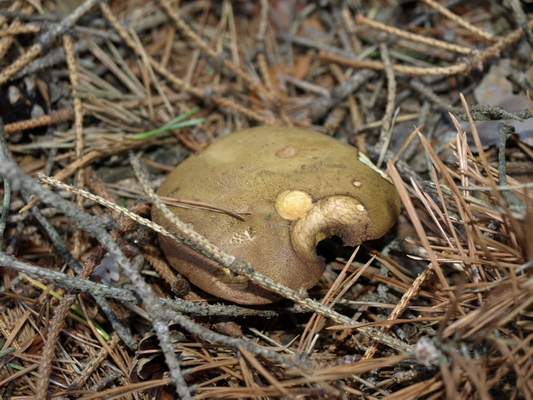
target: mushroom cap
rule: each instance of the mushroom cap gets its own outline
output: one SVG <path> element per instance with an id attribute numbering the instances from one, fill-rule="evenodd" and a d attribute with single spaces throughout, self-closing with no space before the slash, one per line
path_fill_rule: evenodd
<path id="1" fill-rule="evenodd" d="M 169 207 L 179 218 L 226 252 L 252 264 L 256 271 L 268 276 L 295 290 L 312 288 L 319 280 L 325 267 L 323 258 L 316 255 L 316 244 L 322 239 L 336 235 L 342 238 L 345 245 L 354 246 L 368 240 L 379 238 L 391 228 L 398 218 L 401 206 L 399 197 L 389 177 L 375 166 L 357 149 L 325 135 L 304 129 L 266 126 L 242 130 L 217 140 L 203 151 L 191 156 L 170 173 L 156 193 L 161 196 L 198 201 L 233 211 L 246 211 L 250 213 L 241 221 L 227 214 L 200 209 Z M 264 304 L 279 300 L 279 296 L 249 281 L 244 276 L 235 276 L 225 268 L 167 237 L 159 235 L 160 245 L 171 265 L 202 289 L 221 298 L 243 304 Z M 155 222 L 173 230 L 172 224 L 153 206 L 152 217 Z"/>

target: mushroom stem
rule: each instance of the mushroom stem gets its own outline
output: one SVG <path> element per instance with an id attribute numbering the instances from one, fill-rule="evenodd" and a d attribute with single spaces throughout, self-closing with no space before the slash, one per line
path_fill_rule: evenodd
<path id="1" fill-rule="evenodd" d="M 318 257 L 316 250 L 316 246 L 319 241 L 336 235 L 342 239 L 345 246 L 355 246 L 360 244 L 367 239 L 367 232 L 370 221 L 366 208 L 358 201 L 353 197 L 341 195 L 335 195 L 326 197 L 320 200 L 301 218 L 294 222 L 291 228 L 291 238 L 292 244 L 298 255 L 303 259 L 310 261 L 316 262 Z"/>

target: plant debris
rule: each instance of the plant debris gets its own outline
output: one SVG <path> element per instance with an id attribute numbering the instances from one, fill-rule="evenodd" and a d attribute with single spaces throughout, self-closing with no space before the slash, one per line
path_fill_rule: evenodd
<path id="1" fill-rule="evenodd" d="M 3 398 L 264 398 L 533 398 L 533 260 L 533 199 L 532 102 L 533 6 L 527 1 L 490 2 L 353 0 L 161 1 L 21 1 L 3 2 L 0 9 L 0 149 L 0 393 Z M 147 218 L 151 202 L 162 202 L 153 194 L 168 172 L 189 155 L 202 150 L 218 137 L 257 125 L 304 127 L 356 146 L 390 174 L 404 206 L 399 222 L 383 239 L 346 250 L 333 239 L 317 246 L 328 265 L 319 283 L 308 292 L 294 291 L 255 271 L 254 266 L 216 248 L 184 223 L 171 232 L 154 224 Z M 169 267 L 155 238 L 155 231 L 184 241 L 238 275 L 242 275 L 287 299 L 279 304 L 251 307 L 225 303 L 195 287 Z M 180 206 L 227 213 L 246 219 L 247 210 L 230 210 L 196 199 L 180 199 Z"/>

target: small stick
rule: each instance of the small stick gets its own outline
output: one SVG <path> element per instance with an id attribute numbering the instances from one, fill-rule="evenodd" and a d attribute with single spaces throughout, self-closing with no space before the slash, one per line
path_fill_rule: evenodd
<path id="1" fill-rule="evenodd" d="M 453 13 L 443 6 L 433 0 L 422 0 L 428 5 L 436 10 L 441 14 L 460 25 L 471 32 L 480 37 L 488 41 L 494 41 L 494 36 L 488 32 L 482 30 L 471 24 L 467 21 L 457 15 Z"/>
<path id="2" fill-rule="evenodd" d="M 498 155 L 498 169 L 499 185 L 506 186 L 507 184 L 506 159 L 506 143 L 508 135 L 515 133 L 515 127 L 499 122 L 498 125 L 499 142 Z M 506 190 L 501 191 L 511 210 L 525 213 L 525 205 L 523 201 L 518 198 L 512 193 Z"/>
<path id="3" fill-rule="evenodd" d="M 35 118 L 16 122 L 5 125 L 4 129 L 6 134 L 8 135 L 11 133 L 18 131 L 22 131 L 36 128 L 38 127 L 56 124 L 60 122 L 71 120 L 75 114 L 72 110 L 66 109 L 62 109 L 51 113 L 50 114 Z"/>
<path id="4" fill-rule="evenodd" d="M 74 289 L 91 294 L 97 299 L 112 299 L 136 305 L 140 304 L 139 298 L 130 290 L 109 286 L 91 281 L 82 279 L 58 272 L 19 261 L 3 252 L 0 252 L 0 263 L 4 266 L 26 274 L 36 279 L 42 279 L 60 287 Z M 221 315 L 237 317 L 242 316 L 259 316 L 269 318 L 277 316 L 284 312 L 298 313 L 294 308 L 279 309 L 279 312 L 275 310 L 261 310 L 249 309 L 233 305 L 223 304 L 213 305 L 205 304 L 179 299 L 174 299 L 158 298 L 161 307 L 165 307 L 176 311 L 182 313 L 192 314 L 202 316 L 216 316 Z M 125 341 L 132 350 L 136 350 L 136 343 L 129 332 L 130 341 Z M 115 328 L 121 337 L 120 331 Z"/>
<path id="5" fill-rule="evenodd" d="M 7 223 L 7 219 L 9 215 L 9 211 L 11 203 L 11 184 L 7 179 L 3 179 L 4 189 L 4 193 L 2 207 L 2 211 L 0 215 L 0 251 L 2 251 L 4 247 L 4 231 L 6 227 Z M 7 145 L 4 134 L 0 134 L 0 153 L 7 156 L 9 153 Z"/>
<path id="6" fill-rule="evenodd" d="M 268 24 L 269 4 L 268 0 L 260 0 L 261 9 L 260 14 L 260 20 L 257 37 L 257 41 L 260 46 L 264 46 L 265 37 Z"/>
<path id="7" fill-rule="evenodd" d="M 85 144 L 83 133 L 83 113 L 82 102 L 80 98 L 74 96 L 74 130 L 76 135 L 75 150 L 75 154 L 72 161 L 80 158 L 83 156 Z M 79 76 L 78 76 L 72 37 L 66 34 L 63 37 L 66 60 L 72 87 L 75 88 L 79 86 Z M 73 238 L 74 242 L 73 251 L 74 258 L 79 258 L 81 251 L 81 242 L 82 230 L 76 230 Z M 79 187 L 84 187 L 84 177 L 82 169 L 77 169 L 75 177 L 75 185 Z M 76 200 L 77 207 L 83 208 L 83 198 L 78 196 Z"/>
<path id="8" fill-rule="evenodd" d="M 260 20 L 257 38 L 257 45 L 258 51 L 257 60 L 260 71 L 264 81 L 267 99 L 272 102 L 276 102 L 276 92 L 273 85 L 268 66 L 267 60 L 265 55 L 266 51 L 265 41 L 265 37 L 268 24 L 269 4 L 268 0 L 260 0 L 261 9 L 260 14 Z"/>
<path id="9" fill-rule="evenodd" d="M 223 213 L 233 217 L 244 222 L 245 218 L 240 214 L 246 214 L 248 215 L 252 213 L 245 211 L 239 212 L 235 211 L 227 210 L 218 206 L 209 204 L 203 202 L 190 200 L 167 197 L 160 196 L 160 198 L 165 204 L 179 207 L 204 209 L 210 211 Z M 186 207 L 191 206 L 193 207 Z"/>
<path id="10" fill-rule="evenodd" d="M 526 36 L 530 45 L 533 45 L 533 33 L 527 25 L 527 18 L 521 5 L 519 0 L 509 0 L 509 4 L 514 14 L 519 26 L 523 28 L 526 32 Z"/>
<path id="11" fill-rule="evenodd" d="M 461 46 L 436 39 L 405 31 L 379 22 L 368 18 L 361 14 L 358 14 L 355 19 L 356 24 L 363 24 L 383 31 L 393 35 L 413 41 L 426 44 L 430 46 L 442 48 L 446 50 L 467 55 L 471 54 L 473 49 L 467 47 Z"/>
<path id="12" fill-rule="evenodd" d="M 59 337 L 71 308 L 76 300 L 76 295 L 71 288 L 63 298 L 58 306 L 50 323 L 47 337 L 42 351 L 41 362 L 38 372 L 35 393 L 36 391 L 35 399 L 42 400 L 46 400 L 52 367 L 52 362 L 54 358 L 54 354 Z M 90 263 L 86 263 L 78 276 L 82 279 L 87 279 L 93 271 L 92 270 Z"/>
<path id="13" fill-rule="evenodd" d="M 281 125 L 275 119 L 269 118 L 264 117 L 256 112 L 245 106 L 243 106 L 233 101 L 226 98 L 211 96 L 210 99 L 217 104 L 222 105 L 229 107 L 233 109 L 239 113 L 257 121 L 264 125 L 275 126 Z"/>
<path id="14" fill-rule="evenodd" d="M 380 53 L 382 61 L 385 66 L 385 72 L 387 80 L 387 101 L 384 115 L 382 120 L 383 124 L 380 132 L 379 141 L 382 147 L 381 153 L 377 163 L 377 167 L 380 168 L 389 144 L 392 133 L 392 121 L 394 113 L 396 92 L 396 81 L 390 58 L 386 41 L 382 40 L 379 44 Z"/>
<path id="15" fill-rule="evenodd" d="M 348 106 L 350 113 L 352 125 L 356 132 L 362 130 L 362 119 L 358 104 L 354 95 L 351 94 L 347 96 Z M 339 83 L 343 83 L 346 82 L 347 78 L 343 73 L 340 67 L 336 64 L 330 63 L 329 65 L 329 69 Z"/>
<path id="16" fill-rule="evenodd" d="M 357 31 L 352 14 L 349 10 L 347 5 L 343 5 L 342 11 L 341 12 L 341 16 L 343 24 L 349 36 L 351 43 L 351 48 L 354 54 L 360 54 L 362 50 L 362 46 L 361 39 L 357 35 Z"/>
<path id="17" fill-rule="evenodd" d="M 81 167 L 86 165 L 96 158 L 103 154 L 99 151 L 94 150 L 73 162 L 65 168 L 54 175 L 54 179 L 60 180 L 65 179 L 73 175 L 76 170 Z M 19 213 L 23 213 L 39 203 L 39 200 L 36 198 L 29 203 L 20 210 Z"/>
<path id="18" fill-rule="evenodd" d="M 394 72 L 415 76 L 434 75 L 452 75 L 466 72 L 470 68 L 466 62 L 459 62 L 459 64 L 445 67 L 417 67 L 405 65 L 400 65 L 396 64 L 392 65 Z M 362 60 L 351 58 L 349 58 L 321 50 L 319 53 L 319 58 L 328 61 L 333 62 L 347 66 L 362 69 L 366 68 L 374 70 L 384 70 L 385 68 L 384 64 L 378 61 Z"/>
<path id="19" fill-rule="evenodd" d="M 383 120 L 380 120 L 370 123 L 362 125 L 361 126 L 355 133 L 359 133 L 361 131 L 368 129 L 377 128 L 382 126 L 383 122 Z M 403 122 L 416 119 L 420 117 L 420 113 L 413 113 L 411 114 L 407 114 L 401 115 L 396 118 L 396 122 Z"/>
<path id="20" fill-rule="evenodd" d="M 490 58 L 495 57 L 499 54 L 501 50 L 509 46 L 519 39 L 524 35 L 524 29 L 520 28 L 513 31 L 506 36 L 500 39 L 491 46 L 467 59 L 460 59 L 457 64 L 445 67 L 418 67 L 403 65 L 393 65 L 392 67 L 395 72 L 414 76 L 435 75 L 450 75 L 467 73 L 474 68 L 481 70 L 484 62 Z M 360 60 L 344 56 L 323 50 L 321 50 L 318 56 L 322 59 L 357 68 L 368 68 L 376 70 L 384 70 L 385 66 L 382 62 L 365 60 Z M 533 19 L 526 24 L 529 29 L 533 28 Z"/>
<path id="21" fill-rule="evenodd" d="M 389 321 L 393 321 L 399 318 L 401 314 L 405 311 L 411 300 L 418 295 L 420 289 L 423 283 L 431 276 L 433 269 L 428 267 L 420 274 L 417 277 L 410 287 L 404 294 L 387 319 Z M 375 341 L 367 348 L 363 357 L 364 360 L 373 358 L 379 347 L 379 343 Z M 382 325 L 381 332 L 386 333 L 392 328 L 393 324 Z"/>
<path id="22" fill-rule="evenodd" d="M 0 74 L 0 85 L 4 84 L 17 72 L 34 59 L 41 53 L 42 49 L 42 44 L 35 44 L 16 60 L 11 64 L 3 69 L 3 70 Z"/>
<path id="23" fill-rule="evenodd" d="M 102 347 L 98 352 L 85 366 L 83 370 L 75 380 L 68 386 L 67 391 L 71 391 L 83 389 L 82 388 L 84 384 L 91 376 L 96 370 L 105 360 L 109 354 L 109 353 L 105 347 Z M 114 333 L 112 333 L 108 346 L 112 351 L 119 342 L 119 337 Z"/>
<path id="24" fill-rule="evenodd" d="M 5 12 L 14 12 L 18 11 L 21 7 L 22 6 L 22 2 L 19 0 L 15 0 L 11 5 L 8 10 L 2 10 Z M 7 21 L 7 16 L 5 15 L 0 15 L 0 26 L 3 26 Z"/>
<path id="25" fill-rule="evenodd" d="M 275 101 L 276 93 L 272 81 L 269 70 L 267 61 L 264 53 L 259 53 L 257 56 L 257 60 L 260 71 L 264 81 L 267 97 L 269 101 Z"/>
<path id="26" fill-rule="evenodd" d="M 309 106 L 311 120 L 316 121 L 323 117 L 329 110 L 342 102 L 347 96 L 351 95 L 362 85 L 372 78 L 376 74 L 370 70 L 362 70 L 354 73 L 350 78 L 336 86 L 332 89 L 329 97 L 319 97 L 312 102 Z"/>
<path id="27" fill-rule="evenodd" d="M 29 24 L 30 25 L 18 26 L 13 26 L 13 25 L 9 27 L 4 29 L 0 29 L 0 37 L 3 37 L 15 35 L 33 33 L 40 32 L 41 28 L 41 27 L 37 25 Z"/>
<path id="28" fill-rule="evenodd" d="M 444 110 L 457 114 L 463 111 L 460 107 L 455 107 L 450 104 L 444 99 L 439 96 L 429 87 L 425 85 L 421 82 L 413 79 L 410 82 L 411 87 L 420 93 L 429 100 L 437 105 Z"/>
<path id="29" fill-rule="evenodd" d="M 5 55 L 14 41 L 14 36 L 8 36 L 0 39 L 0 59 L 3 59 Z M 21 7 L 21 1 L 15 1 L 10 8 L 8 12 L 13 12 L 18 11 Z M 9 28 L 13 28 L 14 29 L 20 27 L 21 23 L 19 19 L 15 18 L 12 22 Z M 0 26 L 3 26 L 6 22 L 6 16 L 0 16 Z M 31 6 L 27 6 L 23 11 L 31 12 L 32 8 Z"/>

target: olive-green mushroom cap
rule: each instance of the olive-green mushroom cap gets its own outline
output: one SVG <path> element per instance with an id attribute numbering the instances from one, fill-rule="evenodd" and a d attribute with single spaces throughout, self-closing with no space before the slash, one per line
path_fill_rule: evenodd
<path id="1" fill-rule="evenodd" d="M 345 245 L 356 246 L 367 240 L 379 238 L 392 227 L 400 213 L 400 199 L 389 177 L 375 166 L 357 149 L 325 135 L 304 129 L 279 127 L 257 127 L 236 132 L 215 141 L 205 150 L 190 157 L 172 171 L 157 191 L 158 195 L 172 198 L 202 202 L 231 211 L 248 212 L 243 221 L 227 214 L 208 210 L 170 207 L 179 218 L 226 252 L 252 264 L 255 270 L 276 280 L 294 290 L 309 289 L 318 282 L 324 270 L 324 260 L 316 254 L 316 245 L 320 240 L 335 235 L 341 237 Z M 160 235 L 159 240 L 162 249 L 171 265 L 193 283 L 213 295 L 242 304 L 264 304 L 279 300 L 279 296 L 249 281 L 245 277 L 233 275 L 216 263 L 167 237 Z M 152 215 L 154 221 L 170 229 L 173 225 L 153 206 Z"/>

